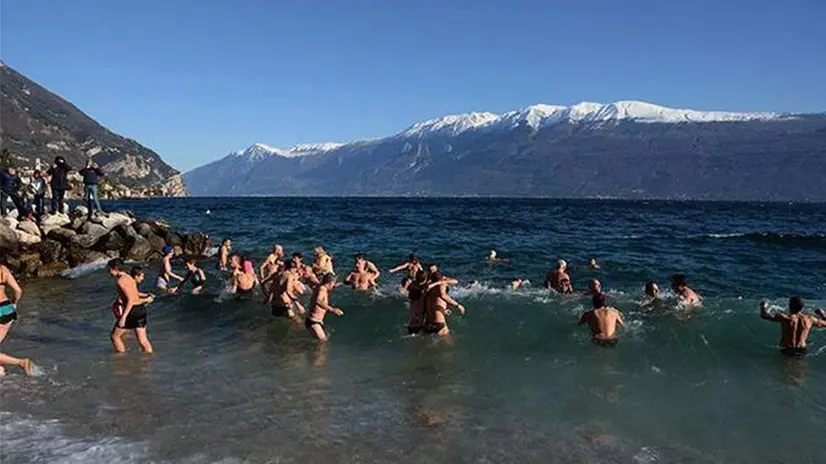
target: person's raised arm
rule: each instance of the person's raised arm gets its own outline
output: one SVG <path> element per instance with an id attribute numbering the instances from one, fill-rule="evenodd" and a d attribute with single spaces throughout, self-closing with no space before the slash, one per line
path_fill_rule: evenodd
<path id="1" fill-rule="evenodd" d="M 390 269 L 389 272 L 389 273 L 393 274 L 407 268 L 408 264 L 409 263 L 404 263 Z"/>
<path id="2" fill-rule="evenodd" d="M 368 271 L 374 274 L 374 279 L 378 279 L 381 274 L 380 270 L 378 268 L 373 262 L 369 261 L 367 263 L 367 267 Z"/>
<path id="3" fill-rule="evenodd" d="M 455 307 L 459 310 L 460 314 L 464 314 L 465 310 L 464 306 L 450 296 L 447 291 L 447 287 L 443 286 L 440 290 L 440 297 L 447 303 Z"/>
<path id="4" fill-rule="evenodd" d="M 769 313 L 768 308 L 769 304 L 767 300 L 762 300 L 760 303 L 760 317 L 765 320 L 776 322 L 779 322 L 780 318 L 775 314 Z"/>

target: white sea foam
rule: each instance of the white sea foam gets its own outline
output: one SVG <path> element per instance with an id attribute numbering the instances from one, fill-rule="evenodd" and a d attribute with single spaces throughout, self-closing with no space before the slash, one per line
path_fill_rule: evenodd
<path id="1" fill-rule="evenodd" d="M 0 440 L 2 447 L 0 454 L 3 462 L 36 462 L 85 463 L 111 463 L 148 462 L 148 445 L 141 443 L 134 443 L 119 437 L 106 436 L 81 438 L 68 436 L 66 426 L 56 420 L 43 420 L 21 416 L 7 412 L 0 412 Z"/>
<path id="2" fill-rule="evenodd" d="M 83 264 L 76 267 L 65 270 L 59 275 L 64 278 L 73 279 L 85 276 L 97 271 L 105 268 L 109 260 L 102 258 L 91 262 Z"/>

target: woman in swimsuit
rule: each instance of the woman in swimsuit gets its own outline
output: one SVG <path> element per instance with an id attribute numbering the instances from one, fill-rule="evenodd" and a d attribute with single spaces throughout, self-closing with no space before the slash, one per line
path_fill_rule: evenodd
<path id="1" fill-rule="evenodd" d="M 16 306 L 22 296 L 23 292 L 10 270 L 3 265 L 0 265 L 0 344 L 4 340 L 10 329 L 13 321 L 17 319 Z M 0 352 L 0 376 L 5 375 L 5 371 L 2 365 L 10 365 L 19 367 L 28 375 L 32 375 L 33 363 L 28 359 L 16 358 Z M 6 286 L 12 290 L 13 296 L 11 300 L 6 295 Z"/>
<path id="2" fill-rule="evenodd" d="M 192 294 L 200 294 L 207 280 L 203 269 L 197 267 L 197 260 L 194 256 L 188 258 L 186 261 L 186 267 L 188 271 L 180 285 L 181 287 L 188 282 L 191 282 L 193 286 Z"/>
<path id="3" fill-rule="evenodd" d="M 423 268 L 415 254 L 411 253 L 408 258 L 407 262 L 401 264 L 389 270 L 391 274 L 404 270 L 407 270 L 407 276 L 402 281 L 400 288 L 401 291 L 408 290 L 409 285 L 414 281 L 418 272 L 423 271 Z"/>

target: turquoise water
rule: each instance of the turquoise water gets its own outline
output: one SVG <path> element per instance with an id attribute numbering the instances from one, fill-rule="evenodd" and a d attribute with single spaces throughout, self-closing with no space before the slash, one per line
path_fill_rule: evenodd
<path id="1" fill-rule="evenodd" d="M 17 322 L 2 350 L 35 358 L 44 375 L 27 379 L 14 374 L 0 380 L 0 461 L 7 462 L 522 462 L 821 462 L 826 448 L 820 440 L 826 419 L 824 333 L 812 333 L 809 358 L 790 362 L 775 352 L 780 329 L 759 319 L 756 303 L 764 297 L 783 307 L 791 294 L 806 296 L 809 308 L 825 306 L 826 205 L 458 199 L 252 199 L 136 200 L 115 205 L 150 217 L 163 217 L 176 226 L 233 238 L 236 248 L 260 261 L 275 242 L 308 255 L 320 243 L 333 255 L 340 275 L 350 267 L 352 253 L 364 252 L 384 270 L 401 262 L 412 250 L 462 281 L 481 280 L 480 290 L 453 289 L 450 293 L 468 307 L 467 316 L 450 318 L 451 340 L 404 336 L 407 300 L 396 292 L 397 276 L 382 275 L 380 292 L 368 295 L 338 289 L 331 298 L 346 314 L 325 319 L 333 338 L 325 348 L 313 343 L 302 328 L 272 318 L 259 302 L 219 301 L 220 284 L 210 262 L 208 295 L 163 298 L 150 307 L 150 335 L 157 353 L 150 358 L 140 355 L 133 339 L 127 356 L 112 356 L 108 342 L 114 286 L 103 271 L 80 273 L 75 279 L 28 282 Z M 617 349 L 593 347 L 586 330 L 576 326 L 577 314 L 588 305 L 583 297 L 549 297 L 538 285 L 558 258 L 568 259 L 575 288 L 584 290 L 587 279 L 599 278 L 629 322 Z M 644 280 L 657 279 L 663 287 L 674 272 L 684 272 L 705 298 L 704 307 L 690 316 L 669 305 L 663 311 L 644 313 L 637 304 Z M 537 286 L 514 293 L 502 289 L 515 276 L 529 279 Z M 489 267 L 483 259 L 494 248 L 512 264 Z M 585 263 L 594 255 L 603 267 L 591 272 Z"/>

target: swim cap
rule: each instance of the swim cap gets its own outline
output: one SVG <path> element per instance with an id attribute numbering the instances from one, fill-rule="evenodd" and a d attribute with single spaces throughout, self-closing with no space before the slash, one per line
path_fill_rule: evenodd
<path id="1" fill-rule="evenodd" d="M 558 267 L 562 268 L 563 267 L 567 267 L 567 264 L 565 260 L 559 260 L 558 263 Z"/>
<path id="2" fill-rule="evenodd" d="M 253 263 L 250 261 L 244 261 L 243 266 L 243 272 L 246 273 L 252 273 L 253 271 Z"/>
<path id="3" fill-rule="evenodd" d="M 173 252 L 173 247 L 169 245 L 167 245 L 162 248 L 162 252 L 164 256 L 165 256 Z"/>

